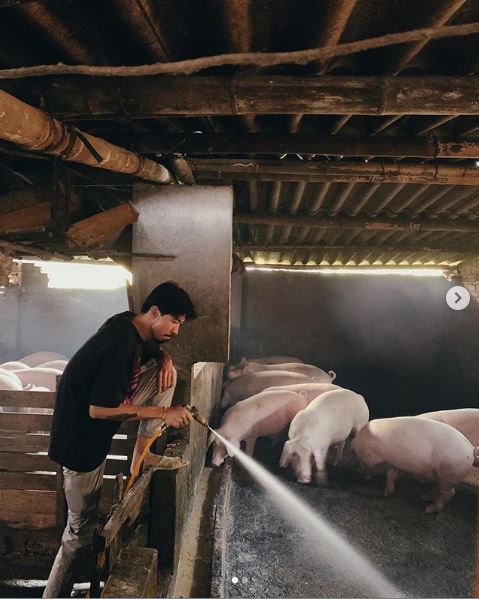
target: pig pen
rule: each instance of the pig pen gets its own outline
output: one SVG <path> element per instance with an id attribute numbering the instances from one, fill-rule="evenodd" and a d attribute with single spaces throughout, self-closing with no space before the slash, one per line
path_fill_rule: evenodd
<path id="1" fill-rule="evenodd" d="M 66 518 L 60 469 L 47 457 L 51 413 L 35 414 L 35 410 L 52 411 L 55 394 L 23 391 L 0 391 L 0 404 L 5 410 L 22 407 L 23 412 L 0 413 L 0 597 L 40 597 L 57 549 Z M 166 455 L 183 457 L 189 461 L 189 467 L 176 471 L 147 471 L 133 488 L 128 504 L 121 502 L 103 530 L 103 541 L 107 541 L 106 570 L 97 574 L 106 583 L 101 596 L 167 596 L 175 575 L 185 527 L 204 462 L 207 435 L 204 428 L 194 421 L 185 435 L 173 431 L 157 450 Z M 179 379 L 173 403 L 194 404 L 207 418 L 211 417 L 220 392 L 222 363 L 197 363 Z M 113 440 L 112 455 L 108 456 L 106 473 L 100 505 L 101 512 L 106 515 L 119 498 L 118 481 L 115 476 L 122 472 L 127 474 L 137 427 L 136 423 L 127 423 L 119 430 L 119 437 Z M 84 594 L 84 587 L 78 587 L 75 592 Z"/>
<path id="2" fill-rule="evenodd" d="M 438 515 L 425 514 L 421 509 L 420 495 L 423 485 L 409 479 L 398 480 L 396 494 L 388 498 L 383 497 L 384 478 L 378 477 L 365 483 L 350 470 L 330 468 L 330 486 L 322 488 L 296 483 L 290 474 L 279 468 L 278 462 L 280 450 L 265 441 L 259 443 L 255 455 L 259 462 L 282 480 L 289 489 L 303 500 L 361 553 L 406 596 L 447 597 L 476 597 L 476 551 L 477 489 L 464 484 L 456 489 L 456 495 Z M 223 475 L 216 511 L 211 597 L 280 597 L 332 597 L 365 596 L 354 582 L 339 576 L 325 560 L 318 557 L 312 540 L 285 520 L 264 490 L 240 465 L 229 459 L 223 467 Z M 339 553 L 333 556 L 333 561 L 343 559 Z"/>
<path id="3" fill-rule="evenodd" d="M 474 300 L 466 310 L 455 312 L 448 307 L 444 298 L 448 289 L 462 280 L 449 281 L 444 278 L 314 275 L 307 273 L 262 272 L 258 270 L 243 275 L 241 292 L 236 294 L 238 319 L 232 351 L 233 360 L 246 356 L 289 355 L 338 374 L 335 383 L 365 396 L 372 419 L 417 414 L 429 411 L 479 406 L 476 392 L 479 376 L 477 368 L 479 317 L 477 304 Z M 466 479 L 472 483 L 456 487 L 456 495 L 437 516 L 421 512 L 421 483 L 405 478 L 399 479 L 395 496 L 383 498 L 384 477 L 366 483 L 345 468 L 331 471 L 331 486 L 323 489 L 294 482 L 291 474 L 278 467 L 282 444 L 274 448 L 264 439 L 256 446 L 255 457 L 348 539 L 357 548 L 407 596 L 477 596 L 476 568 L 477 472 Z M 259 485 L 236 463 L 224 466 L 223 482 L 217 512 L 212 587 L 212 596 L 289 596 L 294 597 L 361 596 L 353 583 L 336 578 L 330 566 L 319 561 L 310 543 L 279 514 Z"/>

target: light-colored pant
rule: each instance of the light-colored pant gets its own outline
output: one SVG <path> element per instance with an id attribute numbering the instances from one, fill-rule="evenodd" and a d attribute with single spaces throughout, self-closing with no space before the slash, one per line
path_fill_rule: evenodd
<path id="1" fill-rule="evenodd" d="M 98 508 L 106 460 L 92 472 L 77 472 L 63 467 L 65 495 L 68 507 L 68 517 L 66 527 L 63 534 L 60 547 L 53 564 L 43 596 L 44 598 L 69 597 L 71 593 L 76 573 L 76 569 L 83 554 L 91 551 L 93 533 L 97 522 Z M 134 405 L 147 405 L 170 406 L 172 401 L 177 379 L 175 370 L 173 386 L 162 393 L 157 394 L 149 399 L 134 400 Z M 163 421 L 151 419 L 139 422 L 138 436 L 152 436 Z"/>

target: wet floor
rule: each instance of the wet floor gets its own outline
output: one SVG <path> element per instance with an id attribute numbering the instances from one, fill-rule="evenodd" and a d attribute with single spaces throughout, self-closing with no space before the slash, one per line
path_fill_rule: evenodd
<path id="1" fill-rule="evenodd" d="M 396 495 L 383 498 L 384 480 L 379 478 L 366 482 L 356 479 L 348 472 L 337 470 L 332 472 L 331 487 L 322 489 L 298 484 L 277 467 L 277 450 L 262 444 L 264 458 L 259 461 L 282 478 L 289 488 L 325 518 L 407 596 L 440 597 L 472 597 L 475 573 L 476 491 L 465 487 L 458 489 L 456 495 L 440 514 L 430 516 L 422 511 L 420 496 L 427 487 L 412 480 L 398 480 Z M 232 482 L 226 531 L 225 595 L 232 597 L 279 597 L 362 597 L 361 590 L 351 581 L 340 580 L 325 563 L 320 562 L 311 540 L 285 521 L 265 493 L 239 465 L 232 469 Z"/>

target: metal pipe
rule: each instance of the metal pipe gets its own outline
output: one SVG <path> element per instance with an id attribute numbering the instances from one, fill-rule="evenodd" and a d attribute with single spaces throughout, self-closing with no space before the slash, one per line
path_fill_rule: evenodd
<path id="1" fill-rule="evenodd" d="M 68 126 L 44 112 L 25 103 L 5 92 L 0 89 L 0 139 L 19 145 L 31 151 L 43 152 L 54 156 L 58 156 L 65 160 L 78 163 L 119 173 L 130 174 L 149 181 L 166 184 L 174 181 L 170 172 L 163 166 L 149 159 L 145 159 L 140 155 L 110 143 L 102 139 Z"/>

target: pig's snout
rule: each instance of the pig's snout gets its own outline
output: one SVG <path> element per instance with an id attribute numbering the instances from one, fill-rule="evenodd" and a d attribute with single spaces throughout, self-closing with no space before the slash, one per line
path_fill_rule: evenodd
<path id="1" fill-rule="evenodd" d="M 479 467 L 479 446 L 475 447 L 474 448 L 474 459 L 473 466 L 478 467 Z"/>
<path id="2" fill-rule="evenodd" d="M 216 446 L 215 447 L 212 455 L 211 462 L 214 467 L 218 467 L 222 465 L 224 461 L 227 454 L 225 448 Z"/>
<path id="3" fill-rule="evenodd" d="M 303 484 L 307 484 L 311 483 L 311 477 L 303 476 L 301 476 L 297 478 L 297 482 Z"/>

